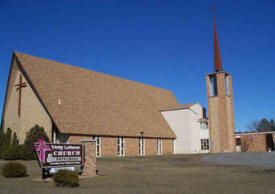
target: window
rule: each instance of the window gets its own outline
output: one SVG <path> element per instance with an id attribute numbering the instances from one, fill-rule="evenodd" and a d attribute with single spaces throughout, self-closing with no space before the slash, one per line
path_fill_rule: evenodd
<path id="1" fill-rule="evenodd" d="M 145 155 L 145 140 L 142 136 L 140 139 L 139 137 L 139 155 Z"/>
<path id="2" fill-rule="evenodd" d="M 53 143 L 57 143 L 56 132 L 56 130 L 54 128 L 52 131 Z"/>
<path id="3" fill-rule="evenodd" d="M 162 139 L 158 138 L 157 141 L 157 154 L 160 155 L 162 154 Z"/>
<path id="4" fill-rule="evenodd" d="M 241 146 L 241 138 L 236 138 L 236 146 Z"/>
<path id="5" fill-rule="evenodd" d="M 231 95 L 230 94 L 229 89 L 229 77 L 227 74 L 225 77 L 225 91 L 227 96 Z"/>
<path id="6" fill-rule="evenodd" d="M 100 157 L 101 155 L 101 138 L 97 136 L 93 136 L 93 139 L 96 140 L 96 157 Z"/>
<path id="7" fill-rule="evenodd" d="M 118 156 L 124 156 L 124 138 L 122 137 L 118 137 Z"/>
<path id="8" fill-rule="evenodd" d="M 208 123 L 206 122 L 200 122 L 200 128 L 204 130 L 208 129 Z"/>
<path id="9" fill-rule="evenodd" d="M 216 75 L 210 75 L 209 78 L 210 79 L 209 84 L 209 96 L 217 96 L 218 94 L 217 82 L 217 78 Z"/>
<path id="10" fill-rule="evenodd" d="M 209 150 L 209 139 L 201 139 L 201 150 Z"/>

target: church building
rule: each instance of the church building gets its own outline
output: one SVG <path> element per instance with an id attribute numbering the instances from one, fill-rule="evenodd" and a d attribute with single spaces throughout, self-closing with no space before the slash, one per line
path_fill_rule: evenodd
<path id="1" fill-rule="evenodd" d="M 173 154 L 236 152 L 234 115 L 231 75 L 223 70 L 216 27 L 215 18 L 214 19 L 214 72 L 206 75 L 208 118 L 204 107 L 198 103 L 179 104 L 171 91 L 97 72 L 18 52 L 13 52 L 1 122 L 1 129 L 5 130 L 9 128 L 18 135 L 20 144 L 24 143 L 28 131 L 36 125 L 42 126 L 52 142 L 61 143 L 78 143 L 82 140 L 91 139 L 96 140 L 96 156 L 127 156 Z"/>
<path id="2" fill-rule="evenodd" d="M 128 155 L 148 155 L 160 153 L 167 154 L 173 153 L 173 142 L 176 136 L 160 113 L 160 110 L 166 107 L 177 106 L 178 102 L 170 91 L 96 72 L 32 56 L 17 52 L 13 52 L 6 95 L 1 124 L 3 129 L 11 128 L 18 135 L 20 143 L 23 143 L 26 136 L 26 132 L 32 127 L 37 124 L 43 126 L 48 136 L 53 142 L 68 143 L 77 143 L 82 139 L 93 138 L 97 140 L 97 156 Z"/>
<path id="3" fill-rule="evenodd" d="M 78 143 L 84 139 L 96 139 L 97 156 L 126 156 L 168 154 L 177 153 L 198 153 L 208 151 L 209 147 L 207 124 L 207 120 L 205 116 L 205 109 L 198 103 L 179 105 L 176 99 L 171 91 L 97 72 L 17 52 L 13 52 L 2 118 L 1 128 L 5 130 L 9 128 L 18 135 L 20 144 L 24 143 L 27 131 L 35 125 L 42 126 L 52 142 L 67 143 Z"/>

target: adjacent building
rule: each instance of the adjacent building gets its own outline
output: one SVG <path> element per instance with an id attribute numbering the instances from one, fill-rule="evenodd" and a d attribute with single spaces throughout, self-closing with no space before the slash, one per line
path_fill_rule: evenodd
<path id="1" fill-rule="evenodd" d="M 208 120 L 206 117 L 206 112 L 205 108 L 198 103 L 190 103 L 176 106 L 161 110 L 162 114 L 177 137 L 174 142 L 174 153 L 177 154 L 202 153 L 206 153 L 209 152 L 209 141 Z"/>
<path id="2" fill-rule="evenodd" d="M 274 145 L 275 139 L 275 132 L 269 131 L 271 132 L 253 132 L 241 133 L 237 133 L 235 134 L 236 140 L 236 151 L 239 152 L 259 152 L 274 151 L 275 149 Z"/>

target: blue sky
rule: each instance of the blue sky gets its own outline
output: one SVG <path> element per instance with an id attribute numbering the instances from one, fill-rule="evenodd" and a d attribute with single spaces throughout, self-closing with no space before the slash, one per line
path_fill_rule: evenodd
<path id="1" fill-rule="evenodd" d="M 78 66 L 167 89 L 173 91 L 179 103 L 198 102 L 207 107 L 205 75 L 213 71 L 213 26 L 210 8 L 213 2 L 212 0 L 195 0 L 191 1 L 177 0 L 126 0 L 122 1 L 100 0 L 11 0 L 0 0 L 0 107 L 2 111 L 12 52 L 14 50 Z M 265 118 L 275 118 L 275 0 L 220 0 L 215 2 L 217 26 L 224 70 L 232 74 L 233 78 L 234 105 L 235 111 L 236 130 L 244 130 L 250 121 Z"/>

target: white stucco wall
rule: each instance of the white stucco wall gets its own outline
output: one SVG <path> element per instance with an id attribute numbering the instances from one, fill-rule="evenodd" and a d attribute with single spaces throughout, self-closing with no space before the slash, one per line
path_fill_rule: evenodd
<path id="1" fill-rule="evenodd" d="M 209 139 L 209 131 L 204 129 L 201 129 L 198 120 L 203 117 L 203 108 L 200 104 L 196 103 L 189 108 L 172 110 L 163 111 L 161 112 L 164 117 L 168 123 L 169 125 L 176 135 L 175 146 L 175 154 L 201 153 L 204 153 L 209 151 L 202 151 L 201 148 L 201 139 Z"/>
<path id="2" fill-rule="evenodd" d="M 191 140 L 189 137 L 191 136 L 191 132 L 190 127 L 191 129 L 191 123 L 189 122 L 190 118 L 190 112 L 185 109 L 179 109 L 181 110 L 177 110 L 163 111 L 161 112 L 164 117 L 168 123 L 169 125 L 176 135 L 177 139 L 174 141 L 174 153 L 189 153 L 191 149 Z"/>
<path id="3" fill-rule="evenodd" d="M 199 104 L 195 104 L 189 109 L 190 115 L 190 123 L 192 127 L 191 128 L 191 138 L 190 138 L 192 142 L 191 143 L 191 153 L 199 153 L 201 149 L 200 150 L 201 145 L 200 138 L 200 133 L 201 129 L 200 128 L 200 124 L 198 121 L 201 117 L 202 119 L 202 108 Z"/>

